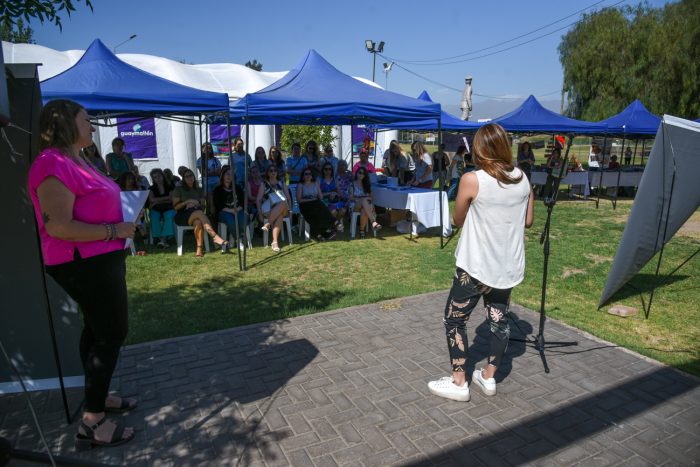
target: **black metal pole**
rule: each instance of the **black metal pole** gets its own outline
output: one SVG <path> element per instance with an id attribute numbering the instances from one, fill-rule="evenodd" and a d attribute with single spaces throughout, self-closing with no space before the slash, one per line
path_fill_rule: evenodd
<path id="1" fill-rule="evenodd" d="M 244 167 L 244 189 L 247 194 L 247 186 L 248 182 L 247 179 L 248 159 L 247 157 L 248 153 L 249 139 L 250 141 L 249 134 L 250 128 L 249 124 L 249 120 L 247 108 L 247 102 L 246 106 L 245 129 L 246 133 L 244 149 L 244 156 L 245 160 Z M 246 249 L 244 249 L 243 262 L 243 271 L 247 270 L 246 269 L 247 263 L 247 258 Z"/>
<path id="2" fill-rule="evenodd" d="M 617 202 L 619 190 L 619 186 L 621 175 L 621 164 L 619 159 L 618 161 L 617 174 L 617 178 L 615 192 L 613 200 L 613 211 L 614 209 L 615 211 Z M 622 148 L 621 150 L 620 159 L 622 159 L 624 153 L 626 140 L 623 136 Z"/>
<path id="3" fill-rule="evenodd" d="M 577 345 L 579 343 L 574 341 L 568 342 L 545 342 L 544 334 L 544 330 L 546 319 L 545 307 L 548 278 L 548 267 L 550 252 L 550 232 L 552 213 L 557 200 L 561 179 L 565 176 L 568 163 L 569 154 L 573 139 L 573 135 L 570 135 L 568 141 L 564 158 L 561 165 L 561 169 L 553 184 L 553 190 L 552 194 L 549 198 L 545 198 L 545 204 L 547 207 L 547 216 L 544 228 L 540 238 L 540 243 L 543 244 L 543 251 L 544 255 L 539 324 L 538 334 L 532 339 L 522 338 L 512 338 L 509 340 L 533 344 L 535 348 L 539 353 L 542 361 L 545 373 L 550 373 L 546 358 L 545 349 L 547 344 L 557 347 Z"/>
<path id="4" fill-rule="evenodd" d="M 443 151 L 441 147 L 442 143 L 441 118 L 438 118 L 438 124 L 437 128 L 438 132 L 438 158 L 437 165 L 438 169 L 439 185 L 439 197 L 440 219 L 440 248 L 443 249 L 444 247 L 444 227 L 443 204 L 443 190 L 444 184 L 442 167 Z"/>
<path id="5" fill-rule="evenodd" d="M 597 189 L 596 209 L 598 209 L 600 200 L 602 187 L 603 177 L 603 172 L 602 161 L 597 161 L 599 165 L 598 169 L 599 173 L 599 183 Z M 607 142 L 607 136 L 605 136 L 603 142 L 603 148 L 601 152 L 604 156 L 604 152 Z M 589 169 L 590 171 L 590 166 Z"/>
<path id="6" fill-rule="evenodd" d="M 247 247 L 246 241 L 247 223 L 247 215 L 246 211 L 247 205 L 247 188 L 244 193 L 244 201 L 243 210 L 244 214 L 243 233 L 243 238 L 244 252 Z M 231 136 L 230 113 L 227 112 L 226 117 L 228 146 L 229 150 L 229 159 L 232 163 L 231 142 Z M 239 272 L 243 270 L 241 250 L 237 244 L 236 248 L 238 252 Z M 241 241 L 240 236 L 240 232 L 236 232 L 235 236 L 240 244 Z M 233 180 L 233 193 L 235 196 L 235 174 Z M 232 175 L 234 167 L 230 165 L 229 169 Z"/>

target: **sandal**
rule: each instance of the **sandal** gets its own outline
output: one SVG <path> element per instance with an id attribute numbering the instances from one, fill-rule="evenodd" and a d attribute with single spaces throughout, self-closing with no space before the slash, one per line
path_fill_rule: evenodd
<path id="1" fill-rule="evenodd" d="M 204 256 L 203 247 L 201 246 L 197 246 L 197 248 L 195 256 L 197 258 L 201 258 Z"/>
<path id="2" fill-rule="evenodd" d="M 363 230 L 361 230 L 360 233 L 360 239 L 365 239 L 366 237 L 366 232 Z"/>
<path id="3" fill-rule="evenodd" d="M 378 231 L 382 228 L 381 224 L 380 224 L 375 221 L 375 222 L 372 223 L 372 227 L 374 231 Z"/>
<path id="4" fill-rule="evenodd" d="M 261 228 L 261 230 L 265 232 L 269 231 L 270 227 L 271 226 L 269 222 L 267 223 L 265 223 Z"/>
<path id="5" fill-rule="evenodd" d="M 338 232 L 342 233 L 344 230 L 344 226 L 342 222 L 341 221 L 337 221 L 335 226 L 337 231 Z"/>
<path id="6" fill-rule="evenodd" d="M 75 435 L 75 444 L 76 450 L 81 451 L 89 450 L 94 446 L 111 447 L 121 445 L 130 441 L 134 438 L 135 433 L 132 433 L 130 437 L 124 438 L 122 436 L 126 428 L 118 423 L 115 423 L 116 427 L 113 433 L 110 441 L 100 441 L 95 439 L 95 431 L 108 420 L 105 416 L 99 421 L 91 426 L 81 420 L 80 427 L 84 430 L 85 434 L 84 435 L 79 432 Z"/>
<path id="7" fill-rule="evenodd" d="M 230 245 L 229 241 L 225 241 L 220 244 L 221 250 L 221 254 L 227 254 L 230 247 Z"/>
<path id="8" fill-rule="evenodd" d="M 104 411 L 110 413 L 123 413 L 131 410 L 135 408 L 139 404 L 133 399 L 119 397 L 120 401 L 120 405 L 117 407 L 110 407 L 105 405 Z M 118 397 L 117 395 L 113 397 Z"/>
<path id="9" fill-rule="evenodd" d="M 280 252 L 280 249 L 278 245 L 278 242 L 273 242 L 271 245 L 272 251 L 276 253 Z"/>

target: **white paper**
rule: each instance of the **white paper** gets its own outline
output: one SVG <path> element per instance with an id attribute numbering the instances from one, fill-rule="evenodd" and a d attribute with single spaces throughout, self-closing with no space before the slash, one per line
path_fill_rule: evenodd
<path id="1" fill-rule="evenodd" d="M 135 222 L 139 214 L 143 208 L 150 192 L 147 189 L 142 191 L 125 191 L 121 192 L 121 202 L 124 222 Z M 130 247 L 133 240 L 128 238 L 125 244 L 125 249 Z"/>

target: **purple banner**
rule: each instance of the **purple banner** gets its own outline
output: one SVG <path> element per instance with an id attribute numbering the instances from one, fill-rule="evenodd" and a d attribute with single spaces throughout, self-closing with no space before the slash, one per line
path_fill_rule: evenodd
<path id="1" fill-rule="evenodd" d="M 375 145 L 374 139 L 375 135 L 375 132 L 363 126 L 358 126 L 352 125 L 352 148 L 353 154 L 357 155 L 364 146 L 368 145 L 370 152 L 370 157 L 374 157 Z"/>
<path id="2" fill-rule="evenodd" d="M 223 156 L 228 155 L 228 143 L 227 124 L 211 124 L 209 127 L 209 140 L 212 144 L 215 155 L 219 155 Z M 231 142 L 233 143 L 234 138 L 241 135 L 241 130 L 240 125 L 231 125 Z"/>
<path id="3" fill-rule="evenodd" d="M 125 141 L 125 151 L 131 153 L 133 159 L 158 159 L 155 126 L 155 119 L 148 119 L 136 121 L 131 118 L 117 118 L 117 135 Z"/>

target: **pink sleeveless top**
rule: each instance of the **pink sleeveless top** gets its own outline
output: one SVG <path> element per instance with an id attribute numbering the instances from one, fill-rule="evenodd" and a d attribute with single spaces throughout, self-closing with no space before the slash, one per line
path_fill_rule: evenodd
<path id="1" fill-rule="evenodd" d="M 120 239 L 109 241 L 81 241 L 77 242 L 62 240 L 49 235 L 45 228 L 36 188 L 48 177 L 53 176 L 63 183 L 75 196 L 73 211 L 73 219 L 90 224 L 118 223 L 123 221 L 119 186 L 115 182 L 91 168 L 78 165 L 56 148 L 47 148 L 34 161 L 29 171 L 28 181 L 29 193 L 33 204 L 38 225 L 44 262 L 47 265 L 55 265 L 73 261 L 76 247 L 82 259 L 123 249 L 125 245 L 125 239 Z"/>

